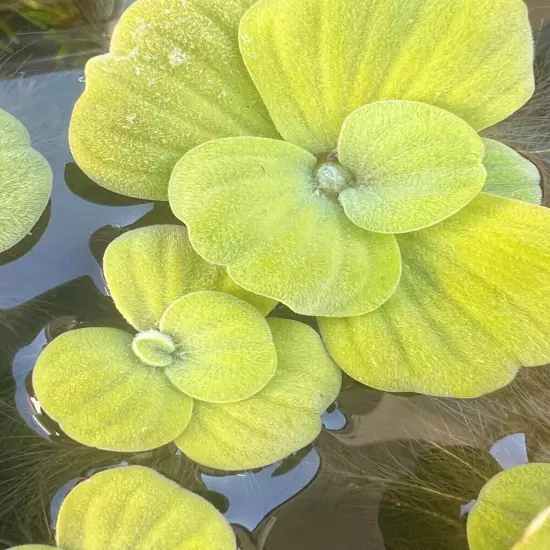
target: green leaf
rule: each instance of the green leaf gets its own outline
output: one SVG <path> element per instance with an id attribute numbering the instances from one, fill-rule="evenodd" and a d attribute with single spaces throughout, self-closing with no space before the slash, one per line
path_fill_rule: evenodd
<path id="1" fill-rule="evenodd" d="M 350 220 L 366 230 L 384 233 L 402 233 L 417 230 L 434 224 L 452 215 L 473 199 L 480 191 L 487 175 L 482 165 L 484 148 L 482 140 L 467 123 L 447 111 L 422 103 L 403 101 L 384 101 L 370 104 L 358 109 L 348 116 L 343 125 L 338 146 L 339 161 L 356 175 L 354 185 L 342 191 L 338 198 Z"/>
<path id="2" fill-rule="evenodd" d="M 548 508 L 550 504 L 550 464 L 541 464 L 533 463 L 515 467 L 500 473 L 490 480 L 481 491 L 477 502 L 469 514 L 467 527 L 470 550 L 540 550 L 550 547 L 550 532 L 548 520 Z"/>
<path id="3" fill-rule="evenodd" d="M 483 139 L 485 147 L 484 165 L 487 172 L 487 179 L 483 188 L 484 192 L 540 205 L 542 201 L 541 179 L 539 171 L 536 166 L 524 157 L 502 143 L 489 139 Z"/>
<path id="4" fill-rule="evenodd" d="M 234 471 L 266 466 L 295 452 L 312 442 L 321 430 L 320 414 L 331 404 L 338 394 L 341 383 L 341 372 L 327 354 L 317 333 L 307 325 L 287 319 L 270 318 L 268 321 L 272 331 L 278 355 L 278 367 L 275 376 L 263 390 L 249 399 L 236 403 L 219 405 L 197 402 L 192 420 L 187 428 L 176 441 L 179 448 L 193 460 L 208 467 Z"/>
<path id="5" fill-rule="evenodd" d="M 246 65 L 277 127 L 283 138 L 314 153 L 334 151 L 343 120 L 355 109 L 374 101 L 396 99 L 418 101 L 438 106 L 457 115 L 479 130 L 501 121 L 524 104 L 534 90 L 532 38 L 525 4 L 517 0 L 410 0 L 406 2 L 394 0 L 265 0 L 255 3 L 242 19 L 239 34 L 240 47 Z"/>
<path id="6" fill-rule="evenodd" d="M 201 290 L 214 290 L 234 295 L 252 304 L 266 315 L 277 304 L 273 300 L 252 294 L 237 286 L 229 277 L 225 269 L 208 263 L 194 251 L 189 241 L 186 228 L 174 225 L 156 225 L 132 230 L 116 238 L 107 248 L 103 260 L 104 275 L 111 295 L 118 309 L 129 323 L 138 330 L 143 331 L 158 328 L 161 317 L 171 303 L 189 293 Z"/>
<path id="7" fill-rule="evenodd" d="M 364 316 L 342 319 L 319 318 L 319 325 L 327 348 L 338 364 L 353 378 L 374 388 L 398 392 L 410 391 L 442 396 L 475 397 L 498 389 L 511 381 L 520 366 L 542 365 L 550 362 L 550 294 L 547 289 L 550 273 L 550 211 L 538 206 L 482 193 L 460 212 L 436 226 L 398 237 L 403 259 L 403 274 L 397 291 L 381 308 Z"/>
<path id="8" fill-rule="evenodd" d="M 12 547 L 7 550 L 52 550 L 56 548 L 54 547 L 45 545 L 35 544 L 28 544 L 30 545 L 25 545 L 13 547 Z"/>
<path id="9" fill-rule="evenodd" d="M 100 549 L 119 550 L 214 550 L 236 550 L 235 536 L 229 524 L 217 510 L 205 499 L 183 488 L 149 468 L 130 466 L 103 471 L 80 483 L 70 492 L 63 502 L 59 513 L 56 536 L 58 547 L 63 550 L 96 550 Z"/>
<path id="10" fill-rule="evenodd" d="M 266 110 L 244 66 L 238 49 L 237 28 L 241 15 L 255 0 L 139 0 L 123 14 L 114 31 L 109 54 L 93 58 L 86 66 L 86 90 L 74 108 L 69 134 L 71 150 L 79 166 L 95 182 L 115 192 L 144 199 L 167 200 L 167 187 L 172 167 L 186 151 L 202 142 L 219 137 L 242 135 L 278 136 Z"/>
<path id="11" fill-rule="evenodd" d="M 361 230 L 347 218 L 328 183 L 345 182 L 347 175 L 338 167 L 336 172 L 307 152 L 291 144 L 275 140 L 242 137 L 208 142 L 187 153 L 175 167 L 169 187 L 170 204 L 176 216 L 188 225 L 192 244 L 199 254 L 212 263 L 227 266 L 230 277 L 238 284 L 254 293 L 269 296 L 288 305 L 295 312 L 307 315 L 343 316 L 361 314 L 376 308 L 393 293 L 400 275 L 399 251 L 393 235 L 378 235 Z"/>
<path id="12" fill-rule="evenodd" d="M 161 370 L 144 365 L 132 351 L 132 335 L 114 328 L 83 328 L 64 333 L 48 344 L 38 358 L 33 375 L 34 389 L 43 409 L 58 422 L 65 433 L 80 443 L 106 450 L 123 451 L 141 451 L 159 447 L 175 439 L 186 428 L 192 413 L 193 401 L 174 387 Z"/>
<path id="13" fill-rule="evenodd" d="M 176 344 L 173 362 L 165 369 L 166 375 L 179 390 L 199 400 L 217 403 L 235 402 L 248 398 L 262 389 L 274 375 L 277 368 L 277 355 L 269 327 L 263 316 L 252 306 L 232 296 L 215 292 L 204 291 L 189 294 L 173 303 L 166 311 L 160 323 L 160 332 L 169 335 Z"/>
<path id="14" fill-rule="evenodd" d="M 37 151 L 31 148 L 30 136 L 25 127 L 15 118 L 7 112 L 0 109 L 0 253 L 10 249 L 24 238 L 32 229 L 44 211 L 51 195 L 53 176 L 50 166 L 44 157 Z"/>

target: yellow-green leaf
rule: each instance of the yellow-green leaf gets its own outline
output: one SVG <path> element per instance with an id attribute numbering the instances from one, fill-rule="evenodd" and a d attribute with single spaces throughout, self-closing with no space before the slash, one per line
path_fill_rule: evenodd
<path id="1" fill-rule="evenodd" d="M 156 225 L 137 229 L 125 233 L 116 239 L 107 247 L 103 261 L 103 271 L 111 295 L 118 309 L 129 323 L 138 330 L 143 331 L 157 328 L 162 316 L 170 304 L 179 298 L 189 293 L 201 290 L 214 290 L 234 295 L 256 306 L 263 314 L 267 314 L 277 303 L 273 300 L 255 295 L 237 286 L 229 277 L 225 269 L 208 263 L 195 252 L 189 241 L 186 228 L 175 225 Z"/>
<path id="2" fill-rule="evenodd" d="M 324 341 L 334 359 L 350 376 L 367 385 L 387 391 L 410 391 L 442 396 L 473 397 L 496 390 L 512 380 L 520 366 L 542 365 L 550 362 L 550 239 L 550 210 L 522 202 L 482 193 L 457 214 L 435 226 L 416 232 L 397 236 L 403 259 L 403 274 L 397 291 L 382 307 L 366 315 L 345 319 L 320 318 L 319 322 Z"/>
<path id="3" fill-rule="evenodd" d="M 169 188 L 170 204 L 176 216 L 187 224 L 192 244 L 199 254 L 210 262 L 228 267 L 228 273 L 236 283 L 252 292 L 283 302 L 296 312 L 308 315 L 344 316 L 361 314 L 377 307 L 391 295 L 397 284 L 400 273 L 400 258 L 395 239 L 392 235 L 379 235 L 362 230 L 349 220 L 330 189 L 321 189 L 318 177 L 325 165 L 308 152 L 289 143 L 268 139 L 243 137 L 217 140 L 199 146 L 185 155 L 174 169 Z"/>
<path id="4" fill-rule="evenodd" d="M 354 185 L 343 190 L 337 197 L 350 220 L 366 230 L 384 233 L 401 233 L 417 230 L 434 224 L 452 215 L 469 202 L 479 193 L 485 181 L 486 173 L 482 165 L 484 148 L 482 140 L 467 123 L 445 110 L 423 103 L 404 101 L 382 101 L 361 107 L 348 116 L 343 125 L 338 146 L 338 160 L 355 175 Z"/>
<path id="5" fill-rule="evenodd" d="M 7 250 L 15 245 L 25 237 L 32 229 L 45 209 L 51 194 L 53 177 L 51 169 L 45 158 L 37 151 L 31 148 L 31 143 L 29 134 L 25 127 L 15 118 L 7 112 L 0 109 L 0 252 Z"/>
<path id="6" fill-rule="evenodd" d="M 75 106 L 70 127 L 70 143 L 72 152 L 78 164 L 91 179 L 110 190 L 126 195 L 148 199 L 167 200 L 167 188 L 171 170 L 182 155 L 195 145 L 214 138 L 238 135 L 256 135 L 273 137 L 277 135 L 264 106 L 244 66 L 238 49 L 237 28 L 241 15 L 255 0 L 138 0 L 123 14 L 114 31 L 109 54 L 93 58 L 86 66 L 86 90 Z"/>
<path id="7" fill-rule="evenodd" d="M 80 483 L 68 494 L 61 506 L 57 523 L 56 538 L 59 550 L 236 550 L 235 536 L 229 524 L 217 510 L 205 499 L 185 489 L 151 469 L 137 466 L 129 466 L 103 471 Z"/>
<path id="8" fill-rule="evenodd" d="M 467 526 L 468 542 L 471 550 L 543 550 L 550 547 L 550 525 L 549 521 L 550 503 L 550 464 L 533 463 L 515 467 L 505 471 L 492 478 L 483 488 L 474 507 L 469 513 Z"/>
<path id="9" fill-rule="evenodd" d="M 396 99 L 419 101 L 435 105 L 454 113 L 479 130 L 502 120 L 523 105 L 532 94 L 534 86 L 532 64 L 533 57 L 531 32 L 525 4 L 518 0 L 261 0 L 251 7 L 240 22 L 239 41 L 245 63 L 282 137 L 314 153 L 329 152 L 334 150 L 343 120 L 358 107 L 374 101 Z"/>
<path id="10" fill-rule="evenodd" d="M 7 550 L 53 550 L 56 548 L 54 547 L 45 545 L 35 544 L 28 544 L 30 545 L 25 545 L 13 547 L 12 547 Z"/>
<path id="11" fill-rule="evenodd" d="M 270 318 L 269 322 L 278 354 L 278 367 L 275 376 L 263 390 L 249 399 L 236 403 L 219 405 L 197 402 L 192 420 L 187 428 L 176 441 L 179 448 L 193 460 L 209 467 L 225 470 L 241 470 L 265 466 L 283 458 L 311 443 L 317 436 L 321 428 L 320 415 L 337 396 L 341 386 L 341 372 L 327 354 L 317 333 L 308 326 L 293 320 Z"/>
<path id="12" fill-rule="evenodd" d="M 262 389 L 274 375 L 277 367 L 277 355 L 269 326 L 259 311 L 249 304 L 233 296 L 216 292 L 203 291 L 189 294 L 173 303 L 166 311 L 160 322 L 160 331 L 172 338 L 176 345 L 172 363 L 165 370 L 166 375 L 179 390 L 199 400 L 217 403 L 235 402 L 248 398 Z"/>
<path id="13" fill-rule="evenodd" d="M 484 166 L 487 172 L 487 178 L 483 188 L 484 192 L 540 205 L 542 201 L 541 179 L 539 171 L 536 166 L 524 157 L 502 143 L 489 139 L 483 139 L 485 147 Z"/>
<path id="14" fill-rule="evenodd" d="M 118 451 L 136 451 L 157 448 L 175 439 L 186 427 L 192 414 L 193 400 L 174 387 L 161 370 L 144 365 L 132 351 L 132 335 L 120 330 L 111 328 L 83 328 L 64 333 L 48 344 L 38 358 L 33 374 L 33 384 L 37 397 L 46 413 L 59 423 L 65 433 L 80 443 L 102 449 Z"/>

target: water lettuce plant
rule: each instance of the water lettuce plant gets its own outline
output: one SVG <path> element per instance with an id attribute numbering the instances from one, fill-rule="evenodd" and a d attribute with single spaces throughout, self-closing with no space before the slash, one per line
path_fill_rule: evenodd
<path id="1" fill-rule="evenodd" d="M 475 505 L 469 514 L 467 527 L 470 550 L 541 550 L 550 547 L 550 464 L 542 463 L 533 463 L 516 467 L 502 472 L 493 478 L 484 486 Z"/>
<path id="2" fill-rule="evenodd" d="M 297 313 L 318 316 L 323 339 L 336 362 L 356 380 L 385 391 L 413 391 L 443 396 L 474 397 L 498 389 L 512 380 L 520 366 L 536 366 L 550 362 L 550 243 L 550 213 L 541 207 L 540 177 L 535 166 L 509 147 L 478 134 L 521 108 L 534 89 L 532 38 L 526 8 L 520 0 L 418 0 L 377 2 L 373 0 L 139 0 L 124 13 L 114 33 L 109 53 L 88 62 L 86 90 L 74 108 L 70 130 L 71 149 L 79 166 L 95 181 L 110 190 L 136 197 L 169 201 L 174 213 L 187 225 L 192 246 L 207 262 L 224 267 L 239 287 L 284 303 Z"/>
<path id="3" fill-rule="evenodd" d="M 217 510 L 205 499 L 183 488 L 151 469 L 138 466 L 128 466 L 106 470 L 95 474 L 72 489 L 62 503 L 56 525 L 56 545 L 61 550 L 93 550 L 106 547 L 110 550 L 206 550 L 237 550 L 235 536 L 229 524 Z M 32 544 L 14 547 L 10 550 L 52 550 L 52 546 Z"/>
<path id="4" fill-rule="evenodd" d="M 45 158 L 37 151 L 32 148 L 29 134 L 25 127 L 14 117 L 0 108 L 0 252 L 10 249 L 24 238 L 31 230 L 45 210 L 51 194 L 53 177 L 51 169 Z"/>
<path id="5" fill-rule="evenodd" d="M 191 248 L 185 227 L 172 225 L 156 225 L 130 231 L 115 239 L 106 250 L 103 264 L 106 283 L 116 306 L 136 333 L 108 327 L 86 327 L 63 333 L 46 346 L 37 361 L 33 374 L 33 386 L 43 408 L 70 437 L 86 445 L 113 451 L 138 451 L 156 448 L 173 441 L 190 458 L 203 465 L 226 470 L 240 470 L 268 465 L 300 449 L 316 438 L 321 428 L 320 415 L 337 396 L 341 382 L 341 373 L 326 351 L 318 334 L 307 325 L 292 320 L 263 317 L 276 304 L 271 300 L 256 296 L 238 287 L 229 279 L 225 270 L 206 262 Z"/>

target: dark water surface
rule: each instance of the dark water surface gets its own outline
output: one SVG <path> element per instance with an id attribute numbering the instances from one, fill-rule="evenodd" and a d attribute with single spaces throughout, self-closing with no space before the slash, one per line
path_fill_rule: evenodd
<path id="1" fill-rule="evenodd" d="M 34 146 L 45 155 L 52 167 L 55 179 L 51 204 L 31 234 L 14 249 L 0 255 L 0 550 L 20 543 L 52 543 L 56 514 L 65 495 L 78 481 L 103 468 L 125 463 L 148 465 L 210 500 L 234 525 L 243 550 L 467 550 L 465 527 L 466 516 L 482 485 L 499 470 L 530 461 L 550 461 L 550 373 L 543 368 L 524 370 L 510 387 L 478 400 L 445 400 L 413 395 L 393 395 L 366 388 L 346 379 L 339 400 L 324 416 L 325 429 L 313 445 L 281 462 L 258 471 L 227 475 L 197 466 L 181 455 L 173 445 L 147 453 L 110 453 L 83 447 L 65 437 L 41 412 L 30 385 L 30 373 L 43 345 L 62 332 L 85 324 L 119 326 L 125 324 L 107 296 L 99 267 L 104 249 L 111 240 L 128 228 L 155 223 L 176 223 L 166 205 L 120 197 L 93 184 L 73 162 L 67 143 L 67 129 L 72 107 L 83 89 L 83 64 L 86 58 L 104 48 L 111 25 L 104 25 L 97 45 L 63 60 L 44 59 L 44 45 L 37 34 L 18 55 L 0 54 L 0 106 L 20 119 L 30 131 Z M 539 97 L 495 132 L 515 135 L 525 149 L 549 146 L 548 100 Z M 535 144 L 523 138 L 522 128 L 544 124 Z M 545 40 L 539 41 L 539 70 L 545 72 L 549 58 Z M 289 315 L 283 308 L 278 308 L 276 315 Z"/>

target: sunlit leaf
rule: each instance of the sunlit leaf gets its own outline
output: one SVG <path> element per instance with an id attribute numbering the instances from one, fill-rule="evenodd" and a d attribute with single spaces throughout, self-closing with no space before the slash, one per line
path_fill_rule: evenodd
<path id="1" fill-rule="evenodd" d="M 323 0 L 263 0 L 255 4 L 244 16 L 240 26 L 239 41 L 245 63 L 282 137 L 314 153 L 333 151 L 345 117 L 362 105 L 379 100 L 398 99 L 419 101 L 435 105 L 458 115 L 479 130 L 502 120 L 523 105 L 533 92 L 532 37 L 525 4 L 517 0 Z"/>
<path id="2" fill-rule="evenodd" d="M 235 295 L 257 307 L 265 315 L 277 304 L 273 300 L 252 294 L 237 286 L 229 277 L 225 269 L 208 263 L 194 251 L 189 241 L 186 228 L 174 225 L 157 225 L 136 229 L 125 233 L 116 239 L 107 247 L 103 261 L 104 275 L 111 295 L 118 309 L 130 324 L 142 331 L 157 328 L 162 316 L 170 304 L 179 298 L 189 293 L 201 290 L 215 290 Z"/>
<path id="3" fill-rule="evenodd" d="M 357 225 L 367 230 L 384 233 L 400 233 L 417 230 L 434 224 L 453 214 L 473 199 L 480 191 L 485 181 L 486 173 L 482 165 L 484 147 L 481 139 L 467 123 L 447 111 L 423 103 L 404 101 L 386 101 L 369 104 L 351 113 L 343 125 L 338 146 L 338 160 L 355 174 L 354 185 L 342 191 L 338 197 L 348 217 Z"/>
<path id="4" fill-rule="evenodd" d="M 64 333 L 48 344 L 38 358 L 33 375 L 33 386 L 42 407 L 52 418 L 58 422 L 65 433 L 77 441 L 86 445 L 108 450 L 123 451 L 147 450 L 159 447 L 173 440 L 184 430 L 192 414 L 193 401 L 172 385 L 161 370 L 144 365 L 132 351 L 132 335 L 114 328 L 83 328 Z"/>
<path id="5" fill-rule="evenodd" d="M 10 249 L 24 238 L 32 229 L 46 208 L 51 193 L 53 177 L 51 169 L 45 158 L 38 152 L 32 148 L 29 134 L 24 126 L 16 119 L 7 112 L 0 109 L 0 252 Z"/>
<path id="6" fill-rule="evenodd" d="M 324 340 L 332 356 L 349 375 L 366 385 L 388 391 L 411 391 L 442 396 L 473 397 L 498 389 L 512 380 L 520 366 L 544 365 L 550 361 L 550 291 L 550 211 L 539 206 L 482 193 L 461 211 L 438 225 L 416 232 L 397 236 L 403 259 L 403 274 L 397 291 L 381 308 L 363 316 L 345 319 L 320 318 L 319 323 Z"/>
<path id="7" fill-rule="evenodd" d="M 174 165 L 187 150 L 207 140 L 226 136 L 253 135 L 276 137 L 276 132 L 242 62 L 237 43 L 237 27 L 242 14 L 255 0 L 139 0 L 126 10 L 115 28 L 109 54 L 93 58 L 86 66 L 86 90 L 75 106 L 70 127 L 71 150 L 78 164 L 88 176 L 101 185 L 118 193 L 146 199 L 167 200 L 167 189 L 170 173 Z"/>
<path id="8" fill-rule="evenodd" d="M 483 139 L 485 147 L 484 166 L 487 172 L 487 179 L 483 188 L 484 192 L 540 205 L 542 201 L 541 179 L 539 171 L 536 166 L 524 157 L 502 143 L 489 139 Z"/>
<path id="9" fill-rule="evenodd" d="M 176 387 L 186 394 L 203 401 L 219 403 L 239 401 L 253 395 L 263 388 L 273 376 L 277 367 L 277 355 L 270 329 L 262 314 L 249 304 L 227 294 L 206 291 L 189 294 L 173 303 L 166 311 L 160 323 L 160 331 L 173 339 L 177 346 L 172 362 L 165 370 L 166 375 Z"/>
<path id="10" fill-rule="evenodd" d="M 203 465 L 224 470 L 240 470 L 264 466 L 283 458 L 311 443 L 317 436 L 321 428 L 320 415 L 337 396 L 341 382 L 341 373 L 326 352 L 317 333 L 307 325 L 287 319 L 269 318 L 278 355 L 278 367 L 275 376 L 263 390 L 249 399 L 236 403 L 219 405 L 197 402 L 191 422 L 187 428 L 175 442 L 181 450 L 192 459 Z"/>
<path id="11" fill-rule="evenodd" d="M 315 185 L 315 174 L 319 167 L 316 158 L 306 151 L 283 141 L 244 137 L 208 142 L 187 153 L 175 167 L 170 184 L 170 204 L 176 216 L 188 225 L 191 242 L 200 255 L 215 264 L 228 266 L 228 273 L 239 285 L 253 292 L 279 300 L 296 312 L 308 315 L 344 316 L 363 313 L 377 307 L 391 295 L 397 284 L 400 273 L 400 260 L 398 248 L 393 235 L 378 235 L 364 231 L 349 220 L 338 201 Z"/>
<path id="12" fill-rule="evenodd" d="M 539 464 L 533 463 L 509 469 L 492 478 L 481 491 L 476 504 L 469 514 L 467 527 L 470 550 L 542 550 L 550 547 L 550 525 L 548 521 L 550 502 L 550 464 Z"/>
<path id="13" fill-rule="evenodd" d="M 185 489 L 151 469 L 137 466 L 129 466 L 103 471 L 80 483 L 68 494 L 61 507 L 57 524 L 56 539 L 60 550 L 97 550 L 101 549 L 118 550 L 236 550 L 235 536 L 229 524 L 217 510 L 205 499 Z"/>

